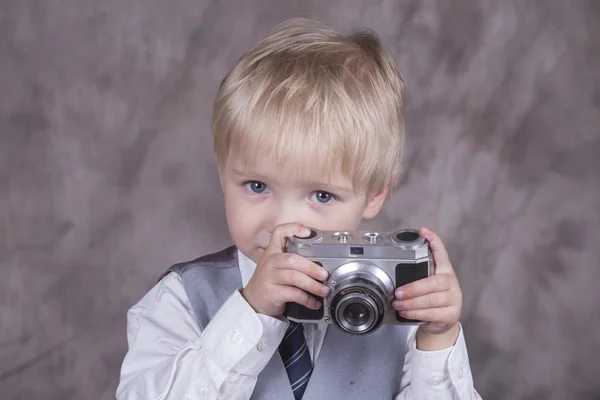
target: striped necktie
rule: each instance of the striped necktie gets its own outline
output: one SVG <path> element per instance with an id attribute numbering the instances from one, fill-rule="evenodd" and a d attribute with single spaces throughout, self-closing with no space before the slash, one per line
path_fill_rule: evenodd
<path id="1" fill-rule="evenodd" d="M 301 400 L 312 372 L 312 363 L 305 339 L 302 324 L 291 322 L 279 347 L 279 351 L 283 362 L 296 400 Z"/>

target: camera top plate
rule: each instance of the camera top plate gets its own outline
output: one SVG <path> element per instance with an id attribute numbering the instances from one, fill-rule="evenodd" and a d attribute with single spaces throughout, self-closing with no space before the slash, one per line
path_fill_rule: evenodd
<path id="1" fill-rule="evenodd" d="M 372 259 L 395 259 L 420 261 L 429 257 L 429 250 L 427 241 L 419 235 L 418 231 L 413 229 L 404 229 L 391 232 L 359 231 L 330 231 L 311 229 L 311 234 L 306 238 L 293 237 L 288 240 L 287 251 L 311 258 L 349 258 Z"/>

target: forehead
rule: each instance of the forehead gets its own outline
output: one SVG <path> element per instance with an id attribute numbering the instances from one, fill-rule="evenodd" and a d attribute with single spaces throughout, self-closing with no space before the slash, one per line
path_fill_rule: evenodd
<path id="1" fill-rule="evenodd" d="M 261 179 L 279 183 L 283 185 L 306 186 L 328 186 L 349 191 L 353 190 L 352 182 L 347 174 L 343 173 L 341 162 L 333 162 L 329 160 L 321 160 L 317 157 L 276 157 L 271 154 L 265 154 L 249 157 L 234 153 L 229 156 L 226 163 L 226 167 L 231 173 L 254 179 Z"/>

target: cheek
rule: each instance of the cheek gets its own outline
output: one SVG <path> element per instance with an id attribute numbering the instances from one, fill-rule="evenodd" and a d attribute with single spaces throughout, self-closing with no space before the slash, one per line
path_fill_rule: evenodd
<path id="1" fill-rule="evenodd" d="M 345 221 L 344 221 L 346 225 L 349 225 L 349 229 L 354 230 L 358 229 L 360 222 L 361 222 L 364 210 L 363 202 L 354 202 L 349 208 L 347 214 L 346 212 L 347 217 Z"/>
<path id="2" fill-rule="evenodd" d="M 228 193 L 225 200 L 225 206 L 226 216 L 230 232 L 232 236 L 241 237 L 252 234 L 260 218 L 260 211 L 252 202 L 244 198 L 242 194 L 238 193 Z"/>
<path id="3" fill-rule="evenodd" d="M 232 193 L 234 191 L 230 188 L 225 191 L 225 208 L 226 216 L 229 227 L 232 234 L 236 231 L 239 230 L 240 226 L 243 222 L 243 216 L 244 212 L 243 203 L 237 195 L 238 194 Z"/>
<path id="4" fill-rule="evenodd" d="M 337 229 L 343 230 L 352 231 L 357 229 L 360 223 L 361 219 L 361 215 L 356 213 L 348 212 L 338 219 L 335 223 L 338 228 Z"/>
<path id="5" fill-rule="evenodd" d="M 248 256 L 251 256 L 253 240 L 252 225 L 249 220 L 246 212 L 244 212 L 243 204 L 239 201 L 229 201 L 226 205 L 226 216 L 229 233 L 235 245 Z"/>

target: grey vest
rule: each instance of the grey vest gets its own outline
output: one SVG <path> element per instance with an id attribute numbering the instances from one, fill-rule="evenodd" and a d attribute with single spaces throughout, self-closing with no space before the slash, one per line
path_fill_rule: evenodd
<path id="1" fill-rule="evenodd" d="M 346 334 L 333 326 L 328 327 L 325 339 L 303 398 L 307 400 L 320 399 L 336 400 L 365 399 L 392 399 L 399 391 L 401 374 L 403 369 L 407 329 L 400 326 L 383 325 L 372 334 L 363 336 L 354 336 Z M 237 248 L 233 246 L 219 252 L 188 262 L 174 265 L 166 271 L 163 277 L 171 272 L 179 274 L 188 297 L 193 307 L 199 326 L 203 329 L 233 292 L 242 286 L 237 256 Z M 294 400 L 293 394 L 287 375 L 278 351 L 276 351 L 264 370 L 260 373 L 251 399 Z"/>

